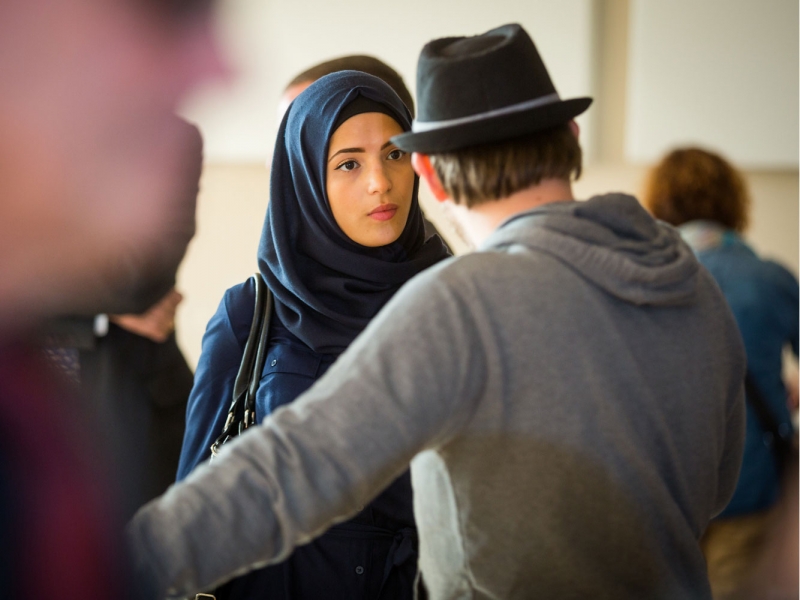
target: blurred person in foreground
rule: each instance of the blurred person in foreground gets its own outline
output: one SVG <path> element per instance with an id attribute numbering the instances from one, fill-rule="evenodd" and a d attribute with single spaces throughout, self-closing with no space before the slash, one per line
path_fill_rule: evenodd
<path id="1" fill-rule="evenodd" d="M 178 204 L 182 173 L 188 168 L 190 132 L 173 114 L 180 100 L 199 83 L 225 74 L 211 35 L 211 2 L 133 0 L 8 0 L 0 3 L 0 282 L 0 543 L 4 558 L 0 565 L 0 587 L 6 597 L 18 599 L 67 598 L 97 599 L 120 598 L 134 593 L 116 536 L 117 505 L 112 483 L 99 465 L 107 450 L 70 390 L 54 375 L 38 350 L 27 342 L 42 320 L 55 315 L 140 312 L 162 297 L 173 284 L 170 280 L 154 286 L 149 277 L 167 255 L 185 250 L 161 245 L 184 219 Z"/>
<path id="2" fill-rule="evenodd" d="M 75 315 L 47 320 L 40 329 L 45 354 L 69 380 L 76 383 L 99 429 L 96 434 L 112 458 L 121 484 L 121 513 L 126 521 L 140 506 L 161 493 L 174 481 L 184 428 L 184 413 L 194 377 L 175 339 L 175 313 L 183 295 L 169 287 L 169 292 L 137 314 L 109 314 L 108 310 L 98 314 Z M 187 123 L 187 168 L 181 172 L 180 197 L 172 205 L 176 217 L 158 246 L 160 254 L 157 259 L 139 267 L 135 289 L 144 290 L 138 293 L 144 301 L 151 293 L 174 285 L 178 266 L 195 231 L 195 211 L 202 168 L 203 144 L 199 129 Z M 125 299 L 121 291 L 112 306 Z M 135 264 L 136 256 L 130 256 L 130 262 Z"/>
<path id="3" fill-rule="evenodd" d="M 789 347 L 796 357 L 798 352 L 798 281 L 786 268 L 772 261 L 761 259 L 741 237 L 748 224 L 750 200 L 743 176 L 720 155 L 698 148 L 679 148 L 666 155 L 650 172 L 643 201 L 654 216 L 678 227 L 682 236 L 697 254 L 699 260 L 712 274 L 730 305 L 743 339 L 747 356 L 749 376 L 756 391 L 765 402 L 781 437 L 791 439 L 794 434 L 782 371 L 784 350 Z M 748 392 L 746 437 L 743 462 L 734 495 L 725 509 L 710 525 L 703 538 L 703 547 L 708 563 L 709 574 L 715 598 L 727 598 L 741 589 L 752 573 L 763 550 L 781 488 L 777 443 L 758 413 L 752 397 Z M 797 586 L 797 567 L 795 559 L 794 592 Z"/>
<path id="4" fill-rule="evenodd" d="M 716 285 L 672 227 L 656 222 L 631 195 L 611 194 L 576 203 L 570 182 L 582 169 L 576 117 L 590 105 L 591 98 L 560 99 L 531 38 L 513 23 L 478 36 L 437 39 L 423 47 L 418 66 L 418 116 L 411 131 L 391 138 L 400 149 L 413 152 L 412 163 L 438 200 L 450 203 L 482 250 L 437 264 L 406 283 L 312 389 L 228 446 L 216 458 L 138 512 L 128 531 L 143 577 L 151 578 L 158 593 L 180 596 L 253 567 L 280 561 L 298 547 L 354 514 L 411 464 L 422 581 L 430 598 L 671 598 L 709 599 L 710 591 L 698 540 L 709 520 L 727 504 L 736 482 L 742 449 L 744 352 L 734 320 Z"/>
<path id="5" fill-rule="evenodd" d="M 211 36 L 209 0 L 6 0 L 0 7 L 0 194 L 0 331 L 17 329 L 41 315 L 101 312 L 127 313 L 143 311 L 168 292 L 172 282 L 156 289 L 141 285 L 142 273 L 152 273 L 153 264 L 160 264 L 168 235 L 185 217 L 180 211 L 181 172 L 192 167 L 188 145 L 192 135 L 186 124 L 173 115 L 180 100 L 200 82 L 224 72 Z"/>

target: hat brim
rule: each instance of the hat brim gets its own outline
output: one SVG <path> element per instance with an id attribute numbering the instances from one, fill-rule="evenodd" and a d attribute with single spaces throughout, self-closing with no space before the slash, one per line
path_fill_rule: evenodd
<path id="1" fill-rule="evenodd" d="M 586 110 L 592 102 L 592 98 L 585 97 L 566 100 L 520 112 L 491 117 L 482 120 L 424 132 L 408 132 L 392 137 L 391 141 L 399 148 L 406 151 L 427 154 L 433 154 L 453 151 L 468 147 L 515 138 L 565 123 Z"/>

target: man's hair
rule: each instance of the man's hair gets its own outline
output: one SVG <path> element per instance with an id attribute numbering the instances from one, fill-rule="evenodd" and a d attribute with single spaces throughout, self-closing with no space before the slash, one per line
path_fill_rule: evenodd
<path id="1" fill-rule="evenodd" d="M 719 155 L 699 148 L 690 147 L 673 150 L 650 172 L 643 197 L 643 203 L 654 216 L 675 226 L 697 219 L 714 221 L 740 233 L 747 227 L 750 198 L 744 179 L 735 168 Z"/>
<path id="2" fill-rule="evenodd" d="M 303 83 L 315 81 L 329 74 L 345 70 L 357 70 L 378 77 L 391 87 L 408 108 L 413 118 L 414 115 L 414 101 L 400 74 L 388 65 L 375 57 L 364 55 L 351 55 L 330 60 L 314 66 L 297 75 L 286 87 L 287 88 Z"/>
<path id="3" fill-rule="evenodd" d="M 517 192 L 537 184 L 546 179 L 571 180 L 580 176 L 582 168 L 582 150 L 568 123 L 517 138 L 470 147 L 450 152 L 430 154 L 431 163 L 444 189 L 452 200 L 470 207 L 490 201 L 506 198 Z"/>

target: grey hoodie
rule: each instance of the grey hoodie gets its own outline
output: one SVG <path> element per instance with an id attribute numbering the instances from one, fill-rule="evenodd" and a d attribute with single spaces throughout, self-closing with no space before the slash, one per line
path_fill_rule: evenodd
<path id="1" fill-rule="evenodd" d="M 704 563 L 697 541 L 711 517 L 723 509 L 734 489 L 742 453 L 744 355 L 736 326 L 716 285 L 672 228 L 652 220 L 632 197 L 611 194 L 584 202 L 554 203 L 514 217 L 499 228 L 480 251 L 436 266 L 408 283 L 310 392 L 228 447 L 213 465 L 201 469 L 136 515 L 129 536 L 141 570 L 158 588 L 180 596 L 247 569 L 282 560 L 296 547 L 353 514 L 411 463 L 421 548 L 420 568 L 431 598 L 710 598 Z"/>

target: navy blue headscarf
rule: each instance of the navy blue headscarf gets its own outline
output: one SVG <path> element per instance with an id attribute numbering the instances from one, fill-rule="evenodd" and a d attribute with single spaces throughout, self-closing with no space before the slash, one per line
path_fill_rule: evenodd
<path id="1" fill-rule="evenodd" d="M 411 118 L 408 110 L 393 90 L 380 79 L 357 71 L 342 71 L 321 78 L 306 89 L 292 104 L 282 120 L 274 152 L 271 175 L 270 198 L 258 253 L 259 270 L 275 298 L 275 310 L 282 324 L 315 352 L 340 353 L 346 348 L 406 280 L 449 255 L 438 235 L 425 240 L 423 220 L 418 201 L 418 177 L 414 182 L 412 203 L 406 226 L 396 242 L 377 248 L 365 247 L 349 239 L 335 221 L 326 194 L 326 169 L 330 139 L 341 111 L 361 95 L 386 107 L 404 131 L 410 130 Z"/>

